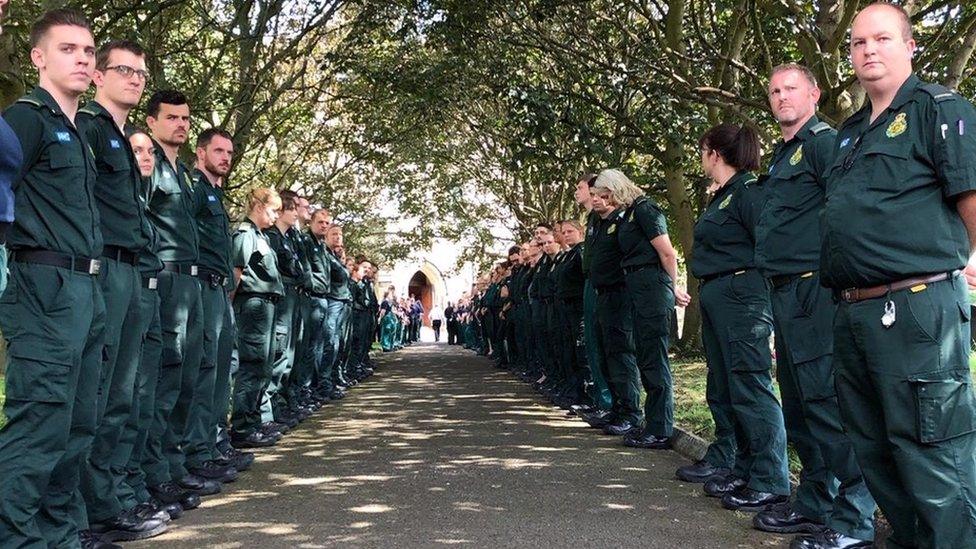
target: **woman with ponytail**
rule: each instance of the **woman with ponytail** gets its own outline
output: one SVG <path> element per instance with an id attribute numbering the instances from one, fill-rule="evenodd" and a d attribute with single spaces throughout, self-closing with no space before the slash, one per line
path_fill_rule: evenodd
<path id="1" fill-rule="evenodd" d="M 704 482 L 706 495 L 722 498 L 722 505 L 728 509 L 755 512 L 773 504 L 785 503 L 790 493 L 783 414 L 772 387 L 769 339 L 773 327 L 767 282 L 755 268 L 755 226 L 763 204 L 762 187 L 752 172 L 758 168 L 760 156 L 759 137 L 751 127 L 721 124 L 707 131 L 699 141 L 702 169 L 711 182 L 707 191 L 711 198 L 695 227 L 690 271 L 700 282 L 703 339 L 708 367 L 706 396 L 715 424 L 715 441 L 709 447 L 703 460 L 678 470 L 677 477 L 690 482 Z"/>

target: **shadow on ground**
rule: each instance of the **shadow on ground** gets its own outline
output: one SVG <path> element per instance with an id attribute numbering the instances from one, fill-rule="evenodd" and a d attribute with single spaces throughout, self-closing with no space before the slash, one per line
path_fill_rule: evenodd
<path id="1" fill-rule="evenodd" d="M 700 487 L 675 480 L 672 471 L 685 460 L 673 452 L 649 452 L 626 448 L 544 403 L 529 387 L 465 351 L 432 344 L 380 356 L 381 372 L 292 432 L 277 447 L 260 452 L 252 470 L 176 522 L 165 535 L 126 547 L 198 548 L 273 547 L 427 547 L 440 546 L 505 547 L 783 547 L 785 539 L 751 530 L 749 515 L 722 510 L 717 500 L 702 497 Z"/>

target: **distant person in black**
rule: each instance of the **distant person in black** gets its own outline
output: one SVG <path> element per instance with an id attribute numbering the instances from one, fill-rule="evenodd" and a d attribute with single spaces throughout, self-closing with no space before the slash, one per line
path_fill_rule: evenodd
<path id="1" fill-rule="evenodd" d="M 447 341 L 449 345 L 454 345 L 458 344 L 458 324 L 457 320 L 458 314 L 452 302 L 448 302 L 448 304 L 444 311 L 444 315 L 446 323 L 447 335 Z"/>

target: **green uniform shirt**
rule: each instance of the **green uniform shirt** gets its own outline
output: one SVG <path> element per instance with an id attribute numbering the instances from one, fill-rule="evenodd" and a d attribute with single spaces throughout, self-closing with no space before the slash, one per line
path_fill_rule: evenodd
<path id="1" fill-rule="evenodd" d="M 902 85 L 888 109 L 870 123 L 871 104 L 867 104 L 843 123 L 838 133 L 836 159 L 827 175 L 827 192 L 821 260 L 822 284 L 839 289 L 876 286 L 922 274 L 946 272 L 962 268 L 967 262 L 970 244 L 965 227 L 956 210 L 954 199 L 962 193 L 976 189 L 976 111 L 971 103 L 940 86 L 924 85 L 914 74 Z"/>
<path id="2" fill-rule="evenodd" d="M 294 246 L 292 239 L 282 233 L 276 225 L 273 225 L 264 231 L 264 233 L 276 254 L 278 269 L 284 284 L 292 286 L 300 284 L 303 280 L 303 274 L 301 260 L 297 250 Z"/>
<path id="3" fill-rule="evenodd" d="M 143 217 L 143 231 L 148 241 L 148 245 L 139 252 L 138 263 L 138 268 L 143 275 L 152 276 L 156 275 L 161 271 L 163 266 L 161 261 L 158 256 L 159 240 L 159 235 L 148 214 L 146 197 L 142 193 L 147 191 L 150 184 L 147 178 L 141 178 L 139 201 L 142 209 L 145 214 Z"/>
<path id="4" fill-rule="evenodd" d="M 285 235 L 290 247 L 296 254 L 298 258 L 298 266 L 300 270 L 300 279 L 297 285 L 302 288 L 306 289 L 310 289 L 312 285 L 311 279 L 312 273 L 311 264 L 309 260 L 308 241 L 307 242 L 308 234 L 293 227 L 288 229 Z"/>
<path id="5" fill-rule="evenodd" d="M 590 211 L 586 217 L 586 223 L 582 254 L 582 266 L 585 276 L 589 275 L 591 259 L 590 256 L 591 241 L 594 234 L 596 225 L 601 221 L 600 216 L 594 212 Z"/>
<path id="6" fill-rule="evenodd" d="M 510 297 L 515 305 L 522 305 L 527 299 L 526 286 L 525 282 L 526 280 L 527 268 L 522 265 L 513 268 L 513 269 L 509 286 Z"/>
<path id="7" fill-rule="evenodd" d="M 223 203 L 224 194 L 223 189 L 212 184 L 204 173 L 199 170 L 194 170 L 195 186 L 195 214 L 199 237 L 199 254 L 198 265 L 228 277 L 232 276 L 232 271 L 230 263 L 230 251 L 231 247 L 230 226 L 227 213 Z"/>
<path id="8" fill-rule="evenodd" d="M 145 231 L 146 217 L 144 205 L 140 196 L 142 180 L 130 143 L 107 110 L 97 102 L 91 101 L 80 110 L 76 118 L 79 130 L 83 133 L 95 157 L 96 176 L 94 194 L 99 214 L 104 245 L 118 247 L 137 254 L 149 245 L 149 236 Z"/>
<path id="9" fill-rule="evenodd" d="M 310 271 L 309 272 L 309 284 L 308 289 L 314 296 L 322 298 L 327 296 L 331 287 L 331 263 L 330 258 L 331 254 L 325 245 L 313 234 L 309 232 L 305 234 L 305 248 Z"/>
<path id="10" fill-rule="evenodd" d="M 765 277 L 799 274 L 819 270 L 821 238 L 820 217 L 823 209 L 825 192 L 825 172 L 833 163 L 836 131 L 813 116 L 790 141 L 778 143 L 774 150 L 768 177 L 763 184 L 767 199 L 756 227 L 756 266 Z"/>
<path id="11" fill-rule="evenodd" d="M 379 312 L 379 301 L 376 295 L 372 279 L 364 278 L 364 291 L 367 304 L 367 309 L 375 314 Z"/>
<path id="12" fill-rule="evenodd" d="M 234 267 L 242 269 L 242 275 L 237 288 L 238 293 L 248 293 L 284 295 L 284 288 L 277 269 L 276 256 L 266 238 L 252 221 L 246 219 L 239 224 L 232 240 L 231 260 Z"/>
<path id="13" fill-rule="evenodd" d="M 623 253 L 621 266 L 627 268 L 648 265 L 660 265 L 660 257 L 650 241 L 663 234 L 667 234 L 667 225 L 664 213 L 654 201 L 642 196 L 636 199 L 626 211 L 617 231 L 619 244 Z"/>
<path id="14" fill-rule="evenodd" d="M 95 161 L 86 138 L 71 122 L 48 92 L 38 87 L 8 108 L 2 115 L 20 141 L 24 156 L 20 173 L 13 183 L 15 202 L 15 219 L 7 234 L 7 246 L 13 249 L 42 249 L 76 256 L 93 258 L 101 255 L 103 243 L 94 191 L 96 180 Z"/>
<path id="15" fill-rule="evenodd" d="M 553 274 L 556 267 L 561 258 L 561 252 L 552 256 L 544 255 L 540 262 L 540 266 L 537 271 L 534 284 L 538 285 L 538 297 L 542 299 L 551 299 L 555 297 L 556 286 Z"/>
<path id="16" fill-rule="evenodd" d="M 723 187 L 718 190 L 695 225 L 693 246 L 690 268 L 693 277 L 701 278 L 726 272 L 755 267 L 755 227 L 763 206 L 763 190 L 756 182 L 756 177 L 748 172 L 738 172 Z"/>
<path id="17" fill-rule="evenodd" d="M 158 254 L 161 260 L 166 262 L 195 263 L 199 256 L 199 239 L 197 223 L 194 216 L 196 206 L 195 197 L 195 186 L 189 170 L 183 162 L 178 159 L 175 167 L 169 162 L 160 145 L 156 143 L 155 166 L 146 195 L 148 199 L 148 213 L 160 236 Z"/>
<path id="18" fill-rule="evenodd" d="M 594 288 L 601 289 L 624 284 L 624 273 L 620 263 L 623 257 L 623 252 L 620 246 L 617 232 L 624 220 L 625 209 L 617 209 L 605 219 L 597 218 L 592 224 L 588 223 L 588 239 L 585 245 L 589 248 L 590 262 L 589 279 Z"/>
<path id="19" fill-rule="evenodd" d="M 582 269 L 582 254 L 583 244 L 579 243 L 574 246 L 565 252 L 563 258 L 558 267 L 555 273 L 556 283 L 556 297 L 563 300 L 582 300 L 584 291 L 585 280 L 585 276 Z"/>
<path id="20" fill-rule="evenodd" d="M 342 262 L 331 250 L 326 249 L 326 256 L 329 261 L 330 283 L 330 290 L 328 293 L 328 298 L 344 301 L 350 301 L 351 297 L 347 282 L 351 276 Z"/>

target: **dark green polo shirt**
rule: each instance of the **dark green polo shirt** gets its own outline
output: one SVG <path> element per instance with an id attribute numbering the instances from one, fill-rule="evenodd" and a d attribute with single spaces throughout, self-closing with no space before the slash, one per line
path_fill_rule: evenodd
<path id="1" fill-rule="evenodd" d="M 871 103 L 847 119 L 838 131 L 836 159 L 828 173 L 821 265 L 823 285 L 838 289 L 875 286 L 923 274 L 945 272 L 961 268 L 967 263 L 970 245 L 965 227 L 955 208 L 955 200 L 959 195 L 976 189 L 976 111 L 969 101 L 940 87 L 927 86 L 913 75 L 902 85 L 888 109 L 870 123 Z"/>
<path id="2" fill-rule="evenodd" d="M 284 295 L 284 288 L 277 267 L 276 256 L 266 238 L 252 221 L 246 219 L 239 224 L 232 240 L 231 260 L 234 267 L 242 269 L 242 275 L 237 288 L 237 293 L 251 293 Z"/>
<path id="3" fill-rule="evenodd" d="M 96 181 L 95 161 L 86 138 L 67 117 L 49 93 L 40 86 L 11 105 L 2 116 L 18 137 L 24 154 L 24 161 L 19 174 L 13 182 L 15 201 L 15 219 L 7 235 L 7 246 L 12 249 L 42 249 L 76 256 L 93 258 L 101 255 L 103 242 L 94 192 Z"/>
<path id="4" fill-rule="evenodd" d="M 146 215 L 143 203 L 140 198 L 142 184 L 140 175 L 131 146 L 128 140 L 105 108 L 94 100 L 80 110 L 77 116 L 78 127 L 85 136 L 95 157 L 96 175 L 94 194 L 99 213 L 104 245 L 118 247 L 137 254 L 150 244 L 144 229 Z"/>
<path id="5" fill-rule="evenodd" d="M 813 116 L 788 142 L 779 141 L 774 150 L 768 175 L 763 184 L 767 199 L 756 227 L 756 266 L 764 276 L 793 275 L 819 270 L 821 238 L 820 216 L 823 210 L 825 191 L 825 172 L 833 164 L 836 131 Z"/>
<path id="6" fill-rule="evenodd" d="M 278 268 L 284 284 L 291 286 L 297 285 L 303 281 L 303 272 L 300 257 L 297 250 L 294 246 L 292 239 L 285 234 L 283 234 L 277 226 L 273 226 L 265 230 L 264 233 L 277 256 L 277 260 Z"/>
<path id="7" fill-rule="evenodd" d="M 551 260 L 544 252 L 538 260 L 533 268 L 532 279 L 528 291 L 529 299 L 536 300 L 546 297 L 543 293 L 549 283 L 549 273 L 551 269 Z"/>
<path id="8" fill-rule="evenodd" d="M 692 274 L 696 279 L 730 271 L 755 267 L 755 228 L 763 206 L 763 189 L 757 184 L 755 176 L 748 172 L 739 172 L 717 191 L 696 224 L 694 230 L 694 240 L 690 268 Z"/>
<path id="9" fill-rule="evenodd" d="M 147 194 L 148 200 L 148 213 L 160 236 L 159 257 L 165 262 L 195 263 L 199 257 L 199 237 L 197 224 L 194 214 L 196 210 L 195 185 L 190 171 L 182 161 L 178 159 L 175 167 L 170 163 L 160 145 L 155 143 L 155 168 L 149 183 Z"/>
<path id="10" fill-rule="evenodd" d="M 379 301 L 376 295 L 372 279 L 366 278 L 364 280 L 364 291 L 367 302 L 367 309 L 372 312 L 378 313 L 379 309 Z"/>
<path id="11" fill-rule="evenodd" d="M 331 285 L 330 256 L 331 254 L 325 245 L 311 232 L 306 232 L 304 240 L 306 246 L 305 248 L 310 269 L 309 274 L 309 284 L 308 289 L 314 296 L 322 298 L 326 297 L 330 290 Z"/>
<path id="12" fill-rule="evenodd" d="M 350 274 L 342 262 L 330 249 L 326 248 L 326 256 L 329 261 L 330 283 L 330 290 L 327 295 L 331 299 L 345 301 L 350 301 L 351 297 L 347 283 L 350 278 Z"/>
<path id="13" fill-rule="evenodd" d="M 301 231 L 294 227 L 290 227 L 284 236 L 288 242 L 290 247 L 296 254 L 298 258 L 298 266 L 300 270 L 300 276 L 297 285 L 302 288 L 306 289 L 310 289 L 312 285 L 311 279 L 312 275 L 311 264 L 309 260 L 309 250 L 308 233 Z"/>
<path id="14" fill-rule="evenodd" d="M 565 252 L 561 261 L 555 274 L 556 280 L 556 297 L 563 300 L 581 300 L 583 296 L 585 281 L 585 276 L 582 269 L 582 257 L 583 243 L 578 243 Z"/>
<path id="15" fill-rule="evenodd" d="M 199 258 L 196 263 L 201 267 L 214 271 L 220 275 L 230 277 L 232 273 L 230 262 L 230 255 L 231 243 L 229 219 L 223 203 L 224 194 L 223 189 L 212 184 L 204 173 L 199 170 L 195 170 L 193 175 L 195 180 L 195 214 L 199 236 Z"/>
<path id="16" fill-rule="evenodd" d="M 619 242 L 623 255 L 621 266 L 626 268 L 647 265 L 660 265 L 659 255 L 651 243 L 653 239 L 663 234 L 667 234 L 667 225 L 664 213 L 654 201 L 642 196 L 636 199 L 624 213 L 623 220 L 620 224 L 617 232 Z"/>
<path id="17" fill-rule="evenodd" d="M 508 285 L 511 301 L 516 305 L 520 305 L 524 303 L 527 297 L 525 290 L 525 282 L 527 267 L 520 265 L 513 268 Z"/>
<path id="18" fill-rule="evenodd" d="M 618 208 L 605 219 L 598 218 L 591 226 L 588 222 L 588 239 L 585 245 L 589 247 L 590 260 L 589 279 L 594 288 L 601 289 L 624 284 L 624 274 L 621 264 L 623 253 L 619 243 L 618 232 L 624 220 L 625 209 Z"/>

